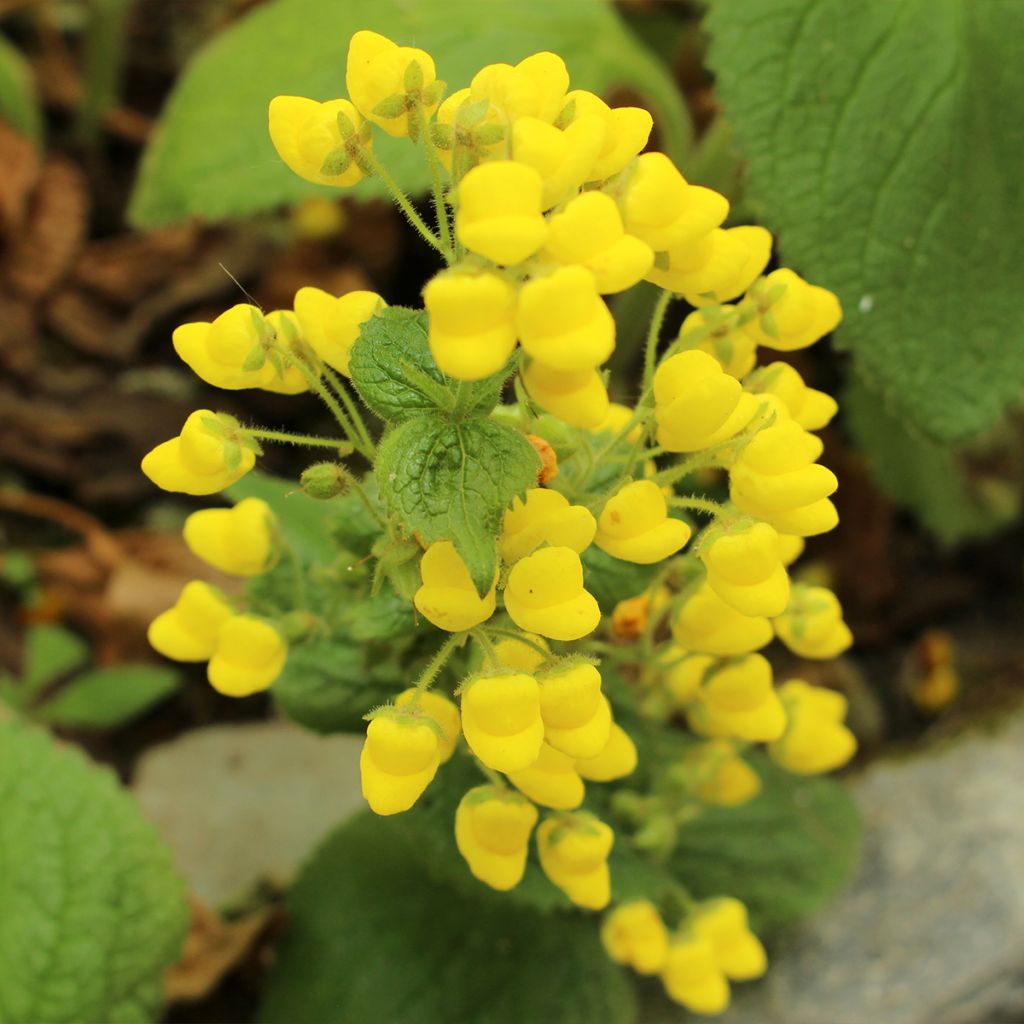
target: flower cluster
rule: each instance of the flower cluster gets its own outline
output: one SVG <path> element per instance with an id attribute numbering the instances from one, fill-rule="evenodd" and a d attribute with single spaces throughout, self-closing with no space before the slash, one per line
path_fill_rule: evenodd
<path id="1" fill-rule="evenodd" d="M 269 107 L 269 135 L 284 164 L 310 182 L 344 188 L 375 177 L 446 264 L 423 288 L 425 355 L 404 351 L 397 332 L 369 354 L 367 337 L 399 322 L 380 296 L 364 290 L 336 296 L 311 287 L 299 289 L 292 309 L 265 314 L 251 304 L 234 306 L 211 323 L 186 324 L 173 333 L 175 350 L 200 378 L 219 388 L 315 393 L 345 435 L 334 440 L 245 426 L 226 414 L 200 410 L 143 461 L 143 471 L 163 489 L 207 496 L 239 482 L 270 441 L 330 448 L 335 460 L 306 468 L 299 487 L 314 499 L 355 496 L 348 512 L 369 518 L 357 565 L 376 566 L 345 592 L 350 603 L 390 600 L 407 609 L 402 690 L 369 712 L 361 763 L 363 795 L 378 815 L 413 809 L 445 764 L 457 757 L 479 769 L 479 783 L 462 793 L 454 813 L 455 843 L 471 874 L 497 891 L 515 887 L 533 862 L 573 904 L 599 911 L 614 902 L 617 882 L 608 861 L 617 843 L 639 854 L 664 854 L 704 805 L 737 806 L 758 796 L 764 754 L 789 773 L 814 774 L 841 767 L 856 751 L 842 694 L 792 677 L 776 685 L 769 647 L 776 639 L 798 659 L 834 659 L 853 642 L 835 594 L 789 573 L 806 540 L 836 526 L 836 476 L 819 461 L 836 403 L 775 355 L 808 347 L 838 326 L 837 297 L 784 268 L 767 273 L 772 237 L 760 226 L 729 226 L 726 197 L 688 181 L 665 153 L 646 152 L 653 120 L 641 107 L 611 108 L 595 94 L 571 88 L 565 64 L 551 52 L 486 67 L 449 96 L 429 54 L 363 30 L 350 40 L 346 99 L 275 98 Z M 601 934 L 610 956 L 644 974 L 660 974 L 669 996 L 698 1013 L 718 1013 L 729 1003 L 729 984 L 763 974 L 766 957 L 737 899 L 697 902 L 678 890 L 666 901 L 621 902 L 610 911 Z M 248 607 L 197 581 L 151 626 L 152 645 L 171 658 L 209 661 L 210 682 L 235 697 L 270 687 L 285 665 L 288 648 L 341 628 L 325 610 L 306 604 L 300 621 L 264 608 L 252 587 Z M 414 516 L 392 473 L 376 471 L 411 413 L 395 395 L 404 386 L 459 441 L 418 454 L 410 488 L 426 490 L 438 465 L 466 465 L 466 409 L 539 466 L 492 510 L 480 495 L 482 478 L 506 471 L 498 450 L 486 472 L 449 494 L 421 496 L 431 512 Z M 281 555 L 306 572 L 264 502 L 248 498 L 231 509 L 199 510 L 185 525 L 185 542 L 216 569 L 249 577 L 271 570 Z M 643 281 L 659 285 L 634 405 L 611 403 L 604 365 L 616 346 L 615 323 L 605 299 Z M 436 230 L 406 196 L 373 151 L 378 130 L 420 146 L 431 173 Z M 490 531 L 484 538 L 437 526 L 446 503 L 474 509 Z M 645 721 L 685 739 L 647 754 L 633 723 Z M 678 299 L 693 307 L 664 345 L 667 310 Z M 388 423 L 381 447 L 363 418 L 359 398 Z M 366 472 L 339 460 L 362 457 Z"/>

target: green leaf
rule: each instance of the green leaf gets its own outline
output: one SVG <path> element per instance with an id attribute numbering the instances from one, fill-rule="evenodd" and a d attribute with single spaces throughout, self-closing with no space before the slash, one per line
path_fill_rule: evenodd
<path id="1" fill-rule="evenodd" d="M 271 692 L 278 706 L 292 719 L 307 728 L 320 733 L 346 732 L 362 732 L 366 727 L 361 717 L 369 710 L 393 697 L 403 688 L 394 681 L 382 682 L 367 670 L 363 650 L 357 646 L 335 641 L 312 641 L 295 647 L 291 650 L 284 670 L 273 685 Z"/>
<path id="2" fill-rule="evenodd" d="M 855 377 L 847 387 L 842 400 L 844 422 L 860 450 L 868 456 L 869 469 L 877 485 L 896 503 L 910 510 L 946 545 L 988 536 L 1013 522 L 1020 512 L 1020 488 L 1006 480 L 969 472 L 969 452 L 940 445 L 911 431 L 887 409 L 884 401 Z"/>
<path id="3" fill-rule="evenodd" d="M 461 405 L 465 415 L 485 415 L 497 402 L 506 374 L 500 373 L 477 383 L 458 385 L 438 369 L 430 352 L 428 341 L 428 317 L 424 311 L 390 306 L 364 324 L 350 354 L 350 371 L 353 382 L 364 401 L 377 415 L 389 422 L 398 423 L 425 412 L 441 411 L 450 412 L 454 408 L 457 386 L 464 390 Z"/>
<path id="4" fill-rule="evenodd" d="M 386 583 L 379 594 L 361 598 L 351 603 L 341 615 L 347 634 L 354 640 L 360 642 L 391 640 L 417 632 L 422 633 L 422 626 L 418 627 L 412 604 L 395 593 L 390 584 Z"/>
<path id="5" fill-rule="evenodd" d="M 170 854 L 109 770 L 98 768 L 72 747 L 55 745 L 41 730 L 19 723 L 0 723 L 0 951 L 0 1023 L 39 1021 L 55 1024 L 98 1021 L 133 1024 L 158 1018 L 164 972 L 177 957 L 187 922 L 183 885 L 172 869 Z"/>
<path id="6" fill-rule="evenodd" d="M 1024 64 L 1017 49 L 1024 32 L 1024 4 L 946 0 L 850 3 L 845 0 L 765 0 L 744 4 L 718 1 L 707 18 L 717 92 L 749 164 L 749 195 L 763 207 L 763 221 L 778 234 L 783 258 L 803 275 L 838 292 L 845 312 L 836 342 L 854 352 L 858 371 L 895 412 L 939 440 L 968 438 L 998 419 L 1007 405 L 1019 402 L 1024 378 L 1024 304 L 1020 300 L 1018 243 L 1024 232 L 1024 205 L 1018 193 L 1024 146 L 1018 115 L 1024 101 Z"/>
<path id="7" fill-rule="evenodd" d="M 53 725 L 83 728 L 105 729 L 118 727 L 132 720 L 174 692 L 179 687 L 180 677 L 175 670 L 167 667 L 144 665 L 120 665 L 95 669 L 78 677 L 60 691 L 58 695 L 33 711 L 33 716 Z"/>
<path id="8" fill-rule="evenodd" d="M 280 946 L 261 1015 L 264 1024 L 291 1024 L 295 1021 L 363 1021 L 378 1024 L 521 1024 L 526 1021 L 565 1024 L 632 1024 L 637 1010 L 630 981 L 602 951 L 593 917 L 573 914 L 546 915 L 517 905 L 481 886 L 474 898 L 437 884 L 424 874 L 419 857 L 396 838 L 401 821 L 362 815 L 333 833 L 315 855 L 289 894 L 290 926 Z"/>
<path id="9" fill-rule="evenodd" d="M 283 479 L 257 471 L 251 471 L 226 489 L 225 493 L 236 503 L 246 498 L 256 497 L 265 501 L 277 515 L 285 536 L 301 556 L 310 560 L 325 562 L 333 561 L 335 550 L 330 534 L 329 512 L 325 504 L 309 497 L 298 489 L 297 481 Z"/>
<path id="10" fill-rule="evenodd" d="M 426 544 L 445 539 L 452 541 L 467 566 L 480 594 L 491 587 L 497 561 L 496 542 L 502 516 L 514 497 L 535 484 L 540 467 L 539 456 L 522 434 L 493 420 L 479 419 L 452 423 L 433 416 L 421 416 L 404 423 L 386 437 L 378 452 L 377 473 L 382 496 L 391 510 L 398 513 L 410 531 L 416 531 Z"/>
<path id="11" fill-rule="evenodd" d="M 680 829 L 678 846 L 666 865 L 697 898 L 725 895 L 735 896 L 748 905 L 755 930 L 770 929 L 791 923 L 816 911 L 848 883 L 859 861 L 861 830 L 856 804 L 842 786 L 828 778 L 789 775 L 762 755 L 750 753 L 746 758 L 762 777 L 763 792 L 750 803 L 734 808 L 706 807 L 698 818 Z"/>
<path id="12" fill-rule="evenodd" d="M 639 595 L 645 591 L 659 571 L 659 565 L 642 565 L 617 559 L 592 545 L 581 556 L 585 574 L 585 586 L 597 600 L 603 614 L 610 615 L 617 603 L 622 600 Z"/>
<path id="13" fill-rule="evenodd" d="M 28 701 L 62 676 L 82 667 L 88 660 L 90 655 L 89 648 L 85 641 L 76 634 L 60 626 L 44 624 L 30 627 L 25 634 L 24 670 L 19 695 L 22 701 Z"/>
<path id="14" fill-rule="evenodd" d="M 0 35 L 0 117 L 8 121 L 15 130 L 36 142 L 42 137 L 42 117 L 33 72 L 18 50 L 4 37 Z"/>
<path id="15" fill-rule="evenodd" d="M 351 491 L 328 503 L 329 518 L 328 523 L 334 542 L 361 558 L 369 554 L 375 541 L 382 533 L 380 522 L 374 517 L 358 495 Z M 380 504 L 375 479 L 372 474 L 363 479 L 363 489 L 375 506 L 379 506 L 382 514 L 384 509 Z"/>
<path id="16" fill-rule="evenodd" d="M 326 101 L 345 93 L 344 70 L 348 41 L 358 29 L 371 29 L 431 53 L 452 91 L 466 84 L 484 64 L 519 60 L 540 50 L 553 50 L 565 58 L 574 86 L 605 93 L 626 85 L 653 104 L 664 148 L 678 158 L 690 143 L 690 121 L 673 80 L 624 25 L 609 0 L 487 0 L 419 0 L 413 5 L 404 0 L 275 0 L 260 7 L 217 36 L 194 60 L 172 95 L 145 157 L 131 207 L 131 219 L 141 227 L 176 222 L 196 214 L 211 219 L 248 215 L 328 191 L 292 175 L 277 156 L 267 134 L 267 105 L 276 94 L 303 95 Z M 420 194 L 429 188 L 429 168 L 416 147 L 376 132 L 375 150 L 404 190 Z M 355 187 L 357 197 L 386 194 L 379 179 L 370 178 Z"/>

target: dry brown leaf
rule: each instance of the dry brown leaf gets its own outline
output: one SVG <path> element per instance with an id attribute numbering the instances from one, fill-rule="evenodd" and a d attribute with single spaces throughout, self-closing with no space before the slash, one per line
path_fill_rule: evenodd
<path id="1" fill-rule="evenodd" d="M 0 120 L 0 167 L 4 168 L 0 180 L 0 236 L 13 237 L 21 226 L 30 194 L 39 177 L 40 165 L 38 151 L 33 143 Z"/>

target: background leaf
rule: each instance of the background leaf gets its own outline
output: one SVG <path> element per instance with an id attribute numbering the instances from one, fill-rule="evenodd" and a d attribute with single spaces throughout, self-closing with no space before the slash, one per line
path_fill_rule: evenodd
<path id="1" fill-rule="evenodd" d="M 280 947 L 261 1016 L 265 1024 L 291 1024 L 296 1021 L 363 1021 L 375 1024 L 515 1024 L 556 1021 L 560 1024 L 632 1024 L 636 1011 L 631 983 L 601 950 L 593 917 L 574 914 L 545 915 L 513 904 L 481 886 L 474 899 L 429 880 L 414 852 L 391 838 L 399 826 L 394 820 L 362 815 L 335 832 L 314 856 L 289 895 L 290 925 Z"/>
<path id="2" fill-rule="evenodd" d="M 421 416 L 407 421 L 388 435 L 378 452 L 377 475 L 382 495 L 391 509 L 399 513 L 409 530 L 418 532 L 426 544 L 445 539 L 452 541 L 465 562 L 480 593 L 485 593 L 492 583 L 497 558 L 495 541 L 504 510 L 535 481 L 541 464 L 536 452 L 522 434 L 493 420 L 476 419 L 454 424 L 436 417 Z"/>
<path id="3" fill-rule="evenodd" d="M 680 829 L 678 844 L 666 867 L 698 898 L 732 894 L 748 905 L 755 931 L 775 928 L 795 921 L 816 911 L 849 882 L 860 856 L 860 818 L 853 800 L 841 785 L 829 778 L 791 776 L 760 754 L 748 754 L 747 759 L 762 777 L 763 792 L 750 803 L 734 808 L 706 807 L 697 819 Z"/>
<path id="4" fill-rule="evenodd" d="M 42 132 L 42 117 L 32 69 L 12 43 L 0 34 L 0 117 L 6 120 L 20 133 L 35 141 L 41 140 Z"/>
<path id="5" fill-rule="evenodd" d="M 1024 202 L 1022 198 L 1024 71 L 1018 44 L 1024 33 L 1024 5 L 1010 0 L 863 0 L 753 0 L 743 4 L 718 1 L 705 22 L 713 38 L 709 58 L 717 77 L 717 92 L 749 164 L 749 195 L 762 206 L 764 223 L 777 233 L 783 258 L 803 275 L 838 292 L 846 312 L 836 340 L 853 351 L 859 371 L 896 412 L 939 440 L 964 439 L 997 420 L 1007 404 L 1019 401 L 1024 380 L 1024 308 L 1018 283 L 1018 241 L 1024 234 Z"/>
<path id="6" fill-rule="evenodd" d="M 195 214 L 214 219 L 252 214 L 316 194 L 338 193 L 304 181 L 284 167 L 270 143 L 266 128 L 268 102 L 276 94 L 297 94 L 323 100 L 345 95 L 345 62 L 349 37 L 359 29 L 371 29 L 432 53 L 451 92 L 467 83 L 483 64 L 518 60 L 539 50 L 552 49 L 566 59 L 574 86 L 605 93 L 616 86 L 630 86 L 652 103 L 665 149 L 679 157 L 689 141 L 689 118 L 672 80 L 623 24 L 608 0 L 417 0 L 277 0 L 267 3 L 213 40 L 196 59 L 173 93 L 145 159 L 130 211 L 136 225 L 151 226 L 179 221 Z M 406 140 L 391 140 L 379 132 L 378 152 L 403 188 L 416 194 L 429 186 L 428 171 L 419 151 Z M 379 183 L 371 179 L 357 186 L 356 195 L 382 194 Z"/>
<path id="7" fill-rule="evenodd" d="M 169 852 L 109 771 L 90 764 L 76 749 L 55 745 L 42 731 L 17 723 L 0 724 L 0 978 L 0 1023 L 17 1024 L 27 1021 L 68 1024 L 85 1021 L 134 1022 L 155 1020 L 162 994 L 163 973 L 176 957 L 184 934 L 187 917 L 182 884 L 172 870 Z"/>
<path id="8" fill-rule="evenodd" d="M 179 673 L 169 667 L 145 665 L 120 665 L 95 669 L 74 679 L 53 698 L 34 710 L 32 716 L 53 725 L 94 729 L 112 728 L 125 724 L 174 692 L 180 683 Z"/>
<path id="9" fill-rule="evenodd" d="M 48 685 L 63 676 L 83 666 L 90 657 L 89 647 L 83 639 L 76 634 L 58 625 L 41 624 L 28 628 L 24 641 L 24 664 L 21 688 L 19 694 L 21 700 L 26 701 L 37 695 Z"/>

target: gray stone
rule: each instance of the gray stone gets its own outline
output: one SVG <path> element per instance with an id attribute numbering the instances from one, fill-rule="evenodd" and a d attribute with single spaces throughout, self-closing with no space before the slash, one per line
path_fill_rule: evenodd
<path id="1" fill-rule="evenodd" d="M 284 885 L 327 832 L 364 804 L 359 790 L 358 759 L 361 738 L 350 736 L 321 737 L 282 721 L 222 725 L 195 730 L 150 751 L 140 760 L 133 787 L 144 813 L 153 820 L 172 849 L 178 867 L 199 899 L 214 908 L 243 895 L 263 879 Z"/>
<path id="2" fill-rule="evenodd" d="M 851 782 L 866 824 L 865 856 L 857 880 L 837 903 L 790 935 L 775 951 L 768 976 L 757 986 L 737 986 L 736 1004 L 721 1020 L 727 1024 L 992 1024 L 1024 1021 L 1024 716 L 1016 715 L 996 732 L 967 735 L 912 758 L 877 762 Z"/>

